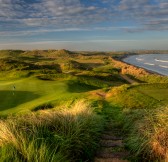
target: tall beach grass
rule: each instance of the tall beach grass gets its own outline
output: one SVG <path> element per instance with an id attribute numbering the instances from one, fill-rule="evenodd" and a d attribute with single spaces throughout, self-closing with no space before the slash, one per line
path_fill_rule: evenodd
<path id="1" fill-rule="evenodd" d="M 1 161 L 28 162 L 58 162 L 79 161 L 91 159 L 95 149 L 97 146 L 97 141 L 100 133 L 103 127 L 103 123 L 101 118 L 95 114 L 90 106 L 86 102 L 82 101 L 77 101 L 73 106 L 69 108 L 65 108 L 61 110 L 45 110 L 34 112 L 30 114 L 16 116 L 12 116 L 0 121 L 0 155 Z"/>
<path id="2" fill-rule="evenodd" d="M 139 110 L 135 112 L 133 112 L 129 115 L 127 115 L 125 123 L 127 123 L 125 125 L 129 126 L 128 129 L 128 135 L 127 144 L 133 153 L 142 160 L 147 161 L 155 161 L 162 162 L 160 161 L 167 162 L 168 160 L 168 106 L 167 106 L 148 111 L 143 110 Z"/>

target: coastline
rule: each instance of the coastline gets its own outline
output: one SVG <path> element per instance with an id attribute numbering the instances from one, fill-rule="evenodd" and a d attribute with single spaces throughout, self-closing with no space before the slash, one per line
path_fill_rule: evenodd
<path id="1" fill-rule="evenodd" d="M 140 55 L 138 54 L 130 54 L 132 55 L 127 55 L 124 57 L 122 57 L 118 60 L 129 65 L 139 68 L 143 69 L 151 74 L 153 74 L 163 76 L 168 77 L 168 76 L 155 71 L 142 66 L 140 66 L 133 64 L 129 63 L 123 60 L 125 59 L 132 56 L 136 55 Z"/>

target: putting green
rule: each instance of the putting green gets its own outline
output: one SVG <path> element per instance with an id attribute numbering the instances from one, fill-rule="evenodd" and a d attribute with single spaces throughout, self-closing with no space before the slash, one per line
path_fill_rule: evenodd
<path id="1" fill-rule="evenodd" d="M 44 104 L 45 103 L 57 101 L 65 101 L 79 97 L 85 94 L 83 93 L 94 89 L 96 88 L 94 87 L 88 86 L 86 85 L 78 84 L 71 80 L 65 81 L 66 80 L 58 81 L 48 81 L 40 80 L 36 78 L 31 78 L 23 79 L 19 80 L 6 82 L 8 81 L 0 81 L 0 115 L 4 115 L 12 113 L 23 112 L 29 111 L 40 105 Z M 15 89 L 12 87 L 15 86 Z"/>

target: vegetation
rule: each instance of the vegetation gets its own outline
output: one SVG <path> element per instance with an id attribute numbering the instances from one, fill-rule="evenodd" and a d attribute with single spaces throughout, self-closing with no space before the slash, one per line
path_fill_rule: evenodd
<path id="1" fill-rule="evenodd" d="M 119 61 L 119 60 L 132 52 L 79 52 L 64 50 L 37 50 L 31 51 L 9 50 L 0 51 L 0 143 L 0 158 L 2 162 L 9 161 L 25 162 L 38 161 L 43 162 L 56 161 L 60 162 L 85 161 L 93 161 L 95 151 L 99 144 L 99 138 L 101 134 L 106 127 L 119 128 L 124 135 L 125 147 L 130 151 L 131 157 L 129 157 L 129 161 L 168 161 L 168 94 L 168 78 L 158 75 L 149 73 L 143 69 L 135 67 Z M 127 84 L 121 74 L 127 75 L 131 79 L 136 80 L 136 84 Z M 141 52 L 136 50 L 137 54 Z"/>
<path id="2" fill-rule="evenodd" d="M 30 162 L 34 161 L 35 162 L 53 162 L 57 161 L 61 162 L 70 161 L 86 160 L 93 157 L 93 152 L 97 146 L 96 142 L 99 136 L 102 129 L 102 119 L 94 113 L 91 107 L 86 103 L 82 101 L 79 101 L 73 104 L 71 109 L 66 108 L 57 110 L 49 110 L 41 111 L 37 113 L 32 113 L 25 115 L 17 116 L 13 117 L 9 117 L 5 120 L 0 120 L 0 153 L 1 161 Z"/>
<path id="3" fill-rule="evenodd" d="M 155 107 L 159 105 L 158 100 L 150 96 L 147 95 L 146 94 L 144 98 L 144 94 L 136 89 L 136 88 L 131 87 L 127 85 L 123 85 L 123 86 L 113 88 L 109 91 L 107 95 L 112 101 L 112 102 L 117 104 L 125 108 L 134 109 L 141 109 L 146 108 L 150 109 Z"/>
<path id="4" fill-rule="evenodd" d="M 116 113 L 114 111 L 113 117 L 123 128 L 125 132 L 126 136 L 126 144 L 134 156 L 129 160 L 136 161 L 167 161 L 168 159 L 167 153 L 168 143 L 167 135 L 168 135 L 167 121 L 168 117 L 167 98 L 167 93 L 162 93 L 168 91 L 168 84 L 164 84 L 158 83 L 160 84 L 153 84 L 131 85 L 123 85 L 117 88 L 113 88 L 108 92 L 107 97 L 108 102 L 115 104 L 117 104 Z M 162 95 L 158 95 L 161 91 Z"/>
<path id="5" fill-rule="evenodd" d="M 110 60 L 113 62 L 114 66 L 115 67 L 120 69 L 122 74 L 126 74 L 131 76 L 137 80 L 142 81 L 140 82 L 155 83 L 168 83 L 168 78 L 164 76 L 159 75 L 151 73 L 150 73 L 144 69 L 136 67 L 132 65 L 129 65 L 125 63 L 118 60 L 112 59 Z"/>
<path id="6" fill-rule="evenodd" d="M 1 84 L 0 90 L 1 88 L 0 99 L 1 104 L 0 107 L 1 111 L 1 115 L 5 115 L 13 113 L 22 112 L 27 112 L 37 107 L 38 106 L 49 102 L 58 105 L 63 101 L 74 100 L 77 98 L 80 98 L 85 96 L 85 92 L 96 89 L 97 87 L 80 83 L 76 83 L 75 81 L 71 80 L 60 80 L 56 81 L 44 80 L 38 80 L 40 79 L 29 77 L 31 78 L 26 78 L 13 81 L 9 81 L 1 82 L 0 86 Z M 14 91 L 13 88 L 13 84 L 16 88 Z"/>
<path id="7" fill-rule="evenodd" d="M 127 126 L 127 130 L 129 131 L 127 140 L 127 144 L 130 148 L 132 152 L 142 160 L 143 158 L 147 161 L 167 161 L 168 159 L 168 153 L 167 155 L 168 149 L 168 108 L 166 107 L 160 107 L 162 108 L 158 108 L 151 111 L 147 110 L 146 109 L 142 111 L 136 110 L 135 112 L 129 113 L 128 113 L 125 121 Z"/>

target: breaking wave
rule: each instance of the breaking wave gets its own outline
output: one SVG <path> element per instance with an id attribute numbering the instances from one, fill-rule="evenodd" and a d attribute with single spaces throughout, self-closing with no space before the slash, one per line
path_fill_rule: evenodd
<path id="1" fill-rule="evenodd" d="M 162 62 L 168 62 L 168 60 L 163 60 L 155 59 L 155 61 Z"/>
<path id="2" fill-rule="evenodd" d="M 136 60 L 141 61 L 145 59 L 140 58 L 136 58 Z"/>
<path id="3" fill-rule="evenodd" d="M 145 63 L 143 64 L 150 65 L 154 66 L 156 64 L 149 63 Z"/>
<path id="4" fill-rule="evenodd" d="M 159 65 L 159 67 L 168 68 L 168 66 Z"/>

